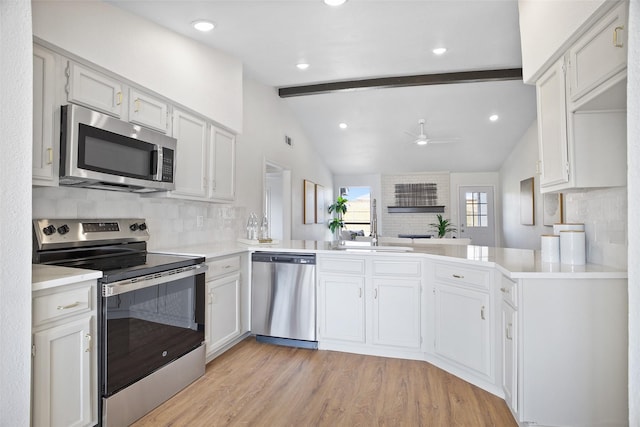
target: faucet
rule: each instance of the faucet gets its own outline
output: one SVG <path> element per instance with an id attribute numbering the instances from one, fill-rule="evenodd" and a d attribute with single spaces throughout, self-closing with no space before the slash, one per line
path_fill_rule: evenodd
<path id="1" fill-rule="evenodd" d="M 376 199 L 373 199 L 372 203 L 371 224 L 371 245 L 374 246 L 378 246 L 378 235 L 377 226 Z"/>

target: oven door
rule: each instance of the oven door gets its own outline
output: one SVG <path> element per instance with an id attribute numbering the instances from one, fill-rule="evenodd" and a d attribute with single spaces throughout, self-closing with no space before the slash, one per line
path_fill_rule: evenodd
<path id="1" fill-rule="evenodd" d="M 187 267 L 102 285 L 101 316 L 101 391 L 103 397 L 108 397 L 127 387 L 200 346 L 204 341 L 204 294 L 206 265 L 199 264 Z"/>

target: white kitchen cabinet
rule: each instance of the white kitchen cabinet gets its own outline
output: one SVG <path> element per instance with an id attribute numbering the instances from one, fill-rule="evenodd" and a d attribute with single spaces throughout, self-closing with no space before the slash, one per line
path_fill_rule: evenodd
<path id="1" fill-rule="evenodd" d="M 335 340 L 353 343 L 365 343 L 365 304 L 364 300 L 365 284 L 364 277 L 321 274 L 319 279 L 320 299 L 319 321 L 320 325 L 320 340 Z"/>
<path id="2" fill-rule="evenodd" d="M 421 283 L 420 279 L 406 280 L 391 278 L 373 278 L 373 343 L 379 345 L 419 349 L 421 345 Z"/>
<path id="3" fill-rule="evenodd" d="M 626 69 L 627 65 L 627 14 L 628 2 L 622 2 L 617 7 L 602 18 L 584 34 L 569 50 L 569 83 L 571 101 L 576 101 L 587 93 L 600 85 L 604 84 L 618 73 Z"/>
<path id="4" fill-rule="evenodd" d="M 502 388 L 505 396 L 505 400 L 516 419 L 518 412 L 518 322 L 516 284 L 503 276 L 500 290 L 502 295 L 501 308 L 501 325 L 502 371 Z"/>
<path id="5" fill-rule="evenodd" d="M 423 272 L 422 261 L 414 259 L 409 260 L 398 257 L 360 256 L 318 256 L 319 286 L 319 319 L 320 331 L 319 346 L 324 349 L 345 350 L 367 354 L 390 355 L 406 354 L 410 357 L 416 357 L 422 346 L 422 278 Z"/>
<path id="6" fill-rule="evenodd" d="M 243 310 L 242 301 L 243 297 L 241 275 L 241 259 L 240 255 L 229 256 L 207 261 L 208 270 L 206 274 L 205 307 L 205 340 L 207 361 L 211 360 L 216 355 L 244 333 L 243 328 L 242 316 Z"/>
<path id="7" fill-rule="evenodd" d="M 515 326 L 517 353 L 516 358 L 518 383 L 517 396 L 517 420 L 520 425 L 577 426 L 591 427 L 607 425 L 614 426 L 628 425 L 627 346 L 627 279 L 518 279 L 516 286 L 519 290 L 518 316 L 519 324 Z"/>
<path id="8" fill-rule="evenodd" d="M 176 152 L 175 183 L 176 187 L 172 194 L 203 200 L 208 198 L 208 172 L 210 163 L 208 156 L 209 135 L 207 129 L 207 123 L 204 119 L 174 108 L 173 117 L 173 135 L 177 140 Z"/>
<path id="9" fill-rule="evenodd" d="M 129 88 L 129 113 L 128 118 L 129 122 L 141 125 L 163 133 L 169 133 L 170 122 L 169 117 L 169 105 L 164 101 L 140 90 L 133 88 Z"/>
<path id="10" fill-rule="evenodd" d="M 71 61 L 68 61 L 67 72 L 68 83 L 66 88 L 67 92 L 67 101 L 73 103 L 82 105 L 87 107 L 113 116 L 119 118 L 123 117 L 123 110 L 125 103 L 123 90 L 123 86 L 121 82 L 106 75 Z"/>
<path id="11" fill-rule="evenodd" d="M 538 123 L 538 133 L 540 168 L 540 188 L 568 183 L 569 179 L 567 127 L 565 69 L 564 57 L 553 65 L 540 79 L 536 84 Z"/>
<path id="12" fill-rule="evenodd" d="M 32 404 L 32 426 L 89 426 L 97 424 L 97 393 L 96 308 L 96 281 L 92 280 L 75 284 L 33 292 L 33 348 L 32 375 L 33 379 Z"/>
<path id="13" fill-rule="evenodd" d="M 33 45 L 33 153 L 32 176 L 34 185 L 57 185 L 58 164 L 55 160 L 59 157 L 56 154 L 59 149 L 58 141 L 54 137 L 54 118 L 57 105 L 55 94 L 55 75 L 57 58 L 54 53 L 38 45 Z"/>
<path id="14" fill-rule="evenodd" d="M 213 199 L 225 201 L 231 201 L 235 200 L 235 176 L 236 138 L 233 134 L 215 126 L 211 126 L 211 134 L 212 166 L 209 174 L 210 178 L 209 188 L 211 189 L 209 197 Z"/>

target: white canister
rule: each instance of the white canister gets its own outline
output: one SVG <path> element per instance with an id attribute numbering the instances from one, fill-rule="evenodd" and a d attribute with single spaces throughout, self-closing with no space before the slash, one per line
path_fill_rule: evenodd
<path id="1" fill-rule="evenodd" d="M 583 223 L 557 223 L 553 225 L 553 234 L 559 235 L 561 231 L 585 231 L 585 227 Z"/>
<path id="2" fill-rule="evenodd" d="M 584 265 L 586 262 L 585 232 L 583 231 L 570 230 L 560 231 L 560 260 L 562 264 L 579 265 Z"/>
<path id="3" fill-rule="evenodd" d="M 544 263 L 560 263 L 560 236 L 556 235 L 541 235 L 541 261 Z"/>

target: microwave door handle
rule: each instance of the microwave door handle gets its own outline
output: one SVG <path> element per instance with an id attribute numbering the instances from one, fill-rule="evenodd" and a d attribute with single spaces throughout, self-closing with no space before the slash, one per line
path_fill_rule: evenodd
<path id="1" fill-rule="evenodd" d="M 155 181 L 162 181 L 162 175 L 163 155 L 163 151 L 161 145 L 155 145 L 154 149 L 151 154 L 151 171 L 153 171 L 152 179 Z"/>

